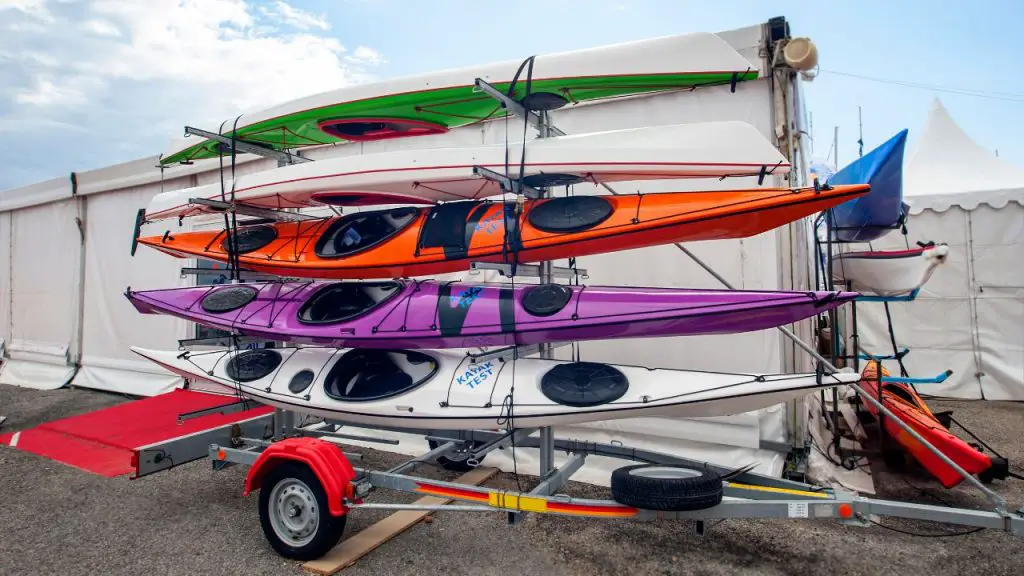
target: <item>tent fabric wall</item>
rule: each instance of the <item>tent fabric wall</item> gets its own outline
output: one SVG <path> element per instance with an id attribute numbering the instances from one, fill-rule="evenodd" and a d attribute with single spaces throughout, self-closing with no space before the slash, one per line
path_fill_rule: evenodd
<path id="1" fill-rule="evenodd" d="M 86 221 L 86 249 L 83 325 L 83 347 L 80 370 L 74 378 L 74 384 L 78 386 L 148 396 L 165 392 L 182 384 L 183 380 L 132 353 L 128 347 L 135 345 L 153 348 L 175 348 L 179 339 L 186 337 L 190 325 L 184 321 L 167 316 L 145 315 L 138 313 L 123 294 L 126 288 L 142 289 L 184 285 L 178 269 L 189 261 L 170 258 L 153 250 L 141 249 L 131 258 L 129 244 L 137 208 L 144 206 L 159 190 L 158 186 L 150 185 L 87 197 L 88 215 Z"/>
<path id="2" fill-rule="evenodd" d="M 5 343 L 10 340 L 11 317 L 10 313 L 12 300 L 11 285 L 11 212 L 0 212 L 0 362 L 4 354 Z"/>
<path id="3" fill-rule="evenodd" d="M 951 248 L 947 261 L 938 267 L 915 301 L 889 304 L 898 345 L 912 349 L 904 361 L 913 376 L 930 377 L 950 368 L 954 374 L 944 383 L 919 387 L 921 394 L 964 399 L 1024 400 L 1024 273 L 1020 255 L 1024 247 L 1024 206 L 1009 204 L 998 210 L 984 205 L 969 211 L 955 206 L 941 213 L 928 210 L 911 216 L 908 223 L 908 240 L 912 246 L 917 241 L 947 242 Z M 869 352 L 887 353 L 891 349 L 883 304 L 863 303 L 857 306 L 862 347 Z M 893 233 L 873 244 L 875 249 L 899 249 L 906 246 L 902 235 Z M 893 361 L 889 369 L 898 368 Z"/>
<path id="4" fill-rule="evenodd" d="M 72 197 L 72 187 L 70 178 L 56 178 L 46 181 L 3 192 L 0 196 L 0 212 L 13 211 L 22 208 L 41 205 Z"/>
<path id="5" fill-rule="evenodd" d="M 1024 205 L 1011 203 L 999 209 L 986 205 L 981 205 L 968 213 L 972 242 L 974 301 L 977 324 L 977 345 L 979 353 L 980 374 L 979 379 L 984 397 L 990 400 L 1024 400 L 1024 268 L 1022 254 L 1024 247 Z"/>
<path id="6" fill-rule="evenodd" d="M 52 390 L 64 385 L 73 372 L 72 359 L 75 353 L 80 285 L 80 249 L 82 241 L 76 220 L 79 216 L 78 200 L 68 199 L 41 205 L 22 208 L 10 213 L 11 228 L 10 297 L 10 340 L 5 344 L 8 358 L 0 369 L 0 383 Z"/>

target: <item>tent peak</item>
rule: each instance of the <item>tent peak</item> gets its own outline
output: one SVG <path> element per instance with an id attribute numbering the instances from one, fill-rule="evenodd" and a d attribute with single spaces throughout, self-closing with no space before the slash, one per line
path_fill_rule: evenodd
<path id="1" fill-rule="evenodd" d="M 913 214 L 928 209 L 943 211 L 955 205 L 970 210 L 983 203 L 999 208 L 1012 201 L 1024 204 L 1024 169 L 996 156 L 971 138 L 953 119 L 939 98 L 934 98 L 928 118 L 914 151 L 909 157 L 904 170 L 904 193 Z"/>

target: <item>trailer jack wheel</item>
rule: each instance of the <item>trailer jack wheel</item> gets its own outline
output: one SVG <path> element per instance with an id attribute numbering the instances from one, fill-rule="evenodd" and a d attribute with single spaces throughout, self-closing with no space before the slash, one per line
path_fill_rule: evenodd
<path id="1" fill-rule="evenodd" d="M 479 463 L 471 460 L 470 455 L 468 451 L 451 453 L 450 456 L 442 456 L 437 459 L 437 464 L 446 470 L 458 472 L 467 472 L 475 468 Z M 429 450 L 433 450 L 441 445 L 438 441 L 428 440 Z M 474 441 L 470 445 L 472 450 L 483 446 L 484 442 Z"/>
<path id="2" fill-rule="evenodd" d="M 309 560 L 321 557 L 339 542 L 345 526 L 348 515 L 333 516 L 329 510 L 326 492 L 316 476 L 308 466 L 295 462 L 288 462 L 279 465 L 268 472 L 260 489 L 259 512 L 262 529 L 271 546 L 282 556 L 296 560 Z"/>
<path id="3" fill-rule="evenodd" d="M 721 503 L 723 496 L 722 477 L 711 470 L 678 466 L 648 465 L 635 465 L 619 468 L 614 471 L 611 478 L 612 499 L 622 504 L 648 510 L 676 511 L 699 510 L 713 507 Z"/>

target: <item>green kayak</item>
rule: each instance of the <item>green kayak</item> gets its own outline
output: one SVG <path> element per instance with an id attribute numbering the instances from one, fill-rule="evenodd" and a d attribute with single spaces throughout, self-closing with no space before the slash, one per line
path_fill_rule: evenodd
<path id="1" fill-rule="evenodd" d="M 474 80 L 480 77 L 507 94 L 515 79 L 511 95 L 516 98 L 536 98 L 551 108 L 583 102 L 662 91 L 732 83 L 756 78 L 758 73 L 751 63 L 715 34 L 699 33 L 626 43 L 571 52 L 535 57 L 530 71 L 521 70 L 522 61 L 513 61 L 357 85 L 309 96 L 224 121 L 215 131 L 276 149 L 289 149 L 351 141 L 365 141 L 443 133 L 452 128 L 502 117 L 507 113 L 493 98 L 475 89 Z M 215 157 L 226 149 L 217 141 L 192 136 L 177 140 L 161 158 L 162 165 Z"/>

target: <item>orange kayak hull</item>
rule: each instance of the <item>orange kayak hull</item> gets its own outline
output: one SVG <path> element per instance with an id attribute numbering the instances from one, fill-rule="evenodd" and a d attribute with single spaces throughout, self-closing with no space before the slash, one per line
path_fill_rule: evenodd
<path id="1" fill-rule="evenodd" d="M 900 383 L 883 383 L 881 400 L 897 417 L 970 474 L 979 474 L 992 466 L 991 458 L 968 444 L 942 425 L 911 386 Z M 884 422 L 886 433 L 898 443 L 946 488 L 953 488 L 963 480 L 961 475 L 902 428 L 891 418 L 885 417 Z M 865 368 L 861 385 L 878 400 L 877 363 L 872 361 Z M 866 401 L 865 407 L 878 420 L 879 410 Z M 888 371 L 882 366 L 882 376 L 889 376 Z"/>
<path id="2" fill-rule="evenodd" d="M 512 262 L 511 247 L 505 232 L 506 222 L 518 230 L 517 262 L 525 263 L 605 253 L 689 241 L 743 238 L 760 234 L 867 193 L 868 185 L 854 185 L 816 191 L 812 188 L 668 193 L 613 196 L 583 196 L 527 201 L 518 217 L 513 211 L 514 205 L 485 201 L 458 202 L 423 208 L 397 208 L 302 222 L 281 222 L 247 229 L 240 226 L 240 236 L 266 236 L 258 246 L 242 246 L 238 258 L 241 268 L 284 276 L 335 279 L 359 279 L 409 277 L 466 271 L 472 262 Z M 143 237 L 138 242 L 179 257 L 195 257 L 224 262 L 228 261 L 228 236 L 223 229 Z M 369 239 L 384 225 L 396 229 L 371 244 Z"/>

